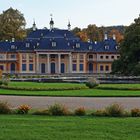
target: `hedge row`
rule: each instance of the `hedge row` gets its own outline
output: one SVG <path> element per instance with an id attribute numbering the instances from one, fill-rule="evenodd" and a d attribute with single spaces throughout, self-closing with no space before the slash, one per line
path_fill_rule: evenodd
<path id="1" fill-rule="evenodd" d="M 64 88 L 66 87 L 62 88 L 35 88 L 29 87 L 31 88 L 23 87 L 14 87 L 1 85 L 0 88 L 3 89 L 14 90 L 18 90 L 31 91 L 59 91 L 72 90 L 77 90 L 88 89 L 85 87 L 70 87 Z"/>

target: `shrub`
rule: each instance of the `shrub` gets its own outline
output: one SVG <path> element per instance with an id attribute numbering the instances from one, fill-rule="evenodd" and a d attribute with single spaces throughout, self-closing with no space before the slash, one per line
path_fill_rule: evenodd
<path id="1" fill-rule="evenodd" d="M 36 115 L 50 115 L 49 111 L 47 110 L 40 110 L 36 111 L 33 113 L 31 114 Z"/>
<path id="2" fill-rule="evenodd" d="M 79 107 L 81 108 L 77 108 L 74 112 L 74 114 L 78 116 L 82 116 L 86 115 L 86 112 L 84 107 Z"/>
<path id="3" fill-rule="evenodd" d="M 124 117 L 131 117 L 131 112 L 129 111 L 124 111 L 123 116 Z"/>
<path id="4" fill-rule="evenodd" d="M 11 113 L 11 110 L 9 104 L 6 102 L 0 102 L 0 114 L 7 114 Z"/>
<path id="5" fill-rule="evenodd" d="M 68 109 L 64 106 L 60 104 L 55 104 L 53 105 L 48 108 L 48 111 L 50 114 L 51 115 L 57 116 L 68 115 L 69 113 Z"/>
<path id="6" fill-rule="evenodd" d="M 131 116 L 134 117 L 140 117 L 140 109 L 136 108 L 135 108 L 131 110 Z"/>
<path id="7" fill-rule="evenodd" d="M 26 105 L 22 105 L 18 107 L 17 112 L 19 114 L 28 114 L 29 110 L 31 109 L 30 106 Z"/>
<path id="8" fill-rule="evenodd" d="M 8 86 L 9 82 L 9 79 L 7 78 L 3 78 L 2 81 L 2 85 L 7 86 Z"/>
<path id="9" fill-rule="evenodd" d="M 90 88 L 94 88 L 98 86 L 99 85 L 99 81 L 96 80 L 98 79 L 93 78 L 89 78 L 87 82 L 86 81 L 86 86 Z"/>
<path id="10" fill-rule="evenodd" d="M 96 116 L 102 117 L 103 115 L 103 117 L 106 116 L 107 116 L 107 114 L 105 110 L 96 110 L 95 112 L 91 113 L 91 115 Z"/>
<path id="11" fill-rule="evenodd" d="M 0 85 L 4 84 L 3 83 L 1 79 L 0 81 Z"/>
<path id="12" fill-rule="evenodd" d="M 117 117 L 123 116 L 124 115 L 124 111 L 123 107 L 118 104 L 113 104 L 109 106 L 105 109 L 105 110 L 108 116 Z"/>

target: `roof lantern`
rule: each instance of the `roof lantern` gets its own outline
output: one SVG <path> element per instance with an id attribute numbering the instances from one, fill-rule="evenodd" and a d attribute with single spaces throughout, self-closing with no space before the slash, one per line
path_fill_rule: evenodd
<path id="1" fill-rule="evenodd" d="M 68 31 L 72 30 L 71 29 L 71 25 L 69 20 L 68 22 L 68 26 L 67 24 L 68 28 Z"/>
<path id="2" fill-rule="evenodd" d="M 51 16 L 50 25 L 50 29 L 51 31 L 54 27 L 54 22 L 52 17 L 52 13 L 50 16 Z"/>
<path id="3" fill-rule="evenodd" d="M 36 31 L 37 27 L 36 26 L 35 20 L 34 20 L 32 29 L 34 30 L 32 31 Z"/>

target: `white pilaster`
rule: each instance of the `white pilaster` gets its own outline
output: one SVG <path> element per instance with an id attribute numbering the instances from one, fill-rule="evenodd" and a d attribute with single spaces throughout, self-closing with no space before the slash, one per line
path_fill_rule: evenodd
<path id="1" fill-rule="evenodd" d="M 58 54 L 58 73 L 61 73 L 61 54 Z"/>
<path id="2" fill-rule="evenodd" d="M 72 54 L 69 54 L 69 73 L 72 73 Z"/>
<path id="3" fill-rule="evenodd" d="M 36 73 L 39 73 L 39 54 L 37 52 L 36 57 Z"/>
<path id="4" fill-rule="evenodd" d="M 50 54 L 47 54 L 47 71 L 50 75 Z"/>

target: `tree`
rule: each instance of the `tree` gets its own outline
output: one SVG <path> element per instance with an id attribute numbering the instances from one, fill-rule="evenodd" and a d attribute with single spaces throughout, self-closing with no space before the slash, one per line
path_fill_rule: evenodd
<path id="1" fill-rule="evenodd" d="M 140 15 L 138 18 L 134 20 L 134 24 L 133 22 L 129 27 L 127 27 L 124 35 L 124 39 L 121 44 L 120 49 L 120 55 L 121 55 L 120 59 L 114 62 L 112 68 L 113 72 L 117 72 L 126 75 L 140 75 Z"/>
<path id="2" fill-rule="evenodd" d="M 22 13 L 19 11 L 12 8 L 10 8 L 7 10 L 2 12 L 4 13 L 0 14 L 0 40 L 12 40 L 10 39 L 15 38 L 16 40 L 20 40 L 24 38 L 26 35 L 25 28 L 26 22 L 24 17 Z"/>
<path id="3" fill-rule="evenodd" d="M 119 32 L 120 31 L 116 29 L 112 29 L 109 34 L 110 39 L 114 34 L 116 37 L 116 41 L 119 43 L 123 40 L 124 36 Z"/>
<path id="4" fill-rule="evenodd" d="M 88 40 L 88 38 L 86 32 L 82 31 L 80 32 L 79 32 L 75 35 L 78 36 L 83 42 L 87 42 Z"/>
<path id="5" fill-rule="evenodd" d="M 81 29 L 77 27 L 75 27 L 72 31 L 75 35 L 80 32 L 81 32 Z"/>
<path id="6" fill-rule="evenodd" d="M 90 40 L 93 41 L 101 41 L 102 39 L 102 35 L 97 26 L 95 24 L 93 25 L 88 25 L 87 29 L 86 30 L 87 35 Z"/>

